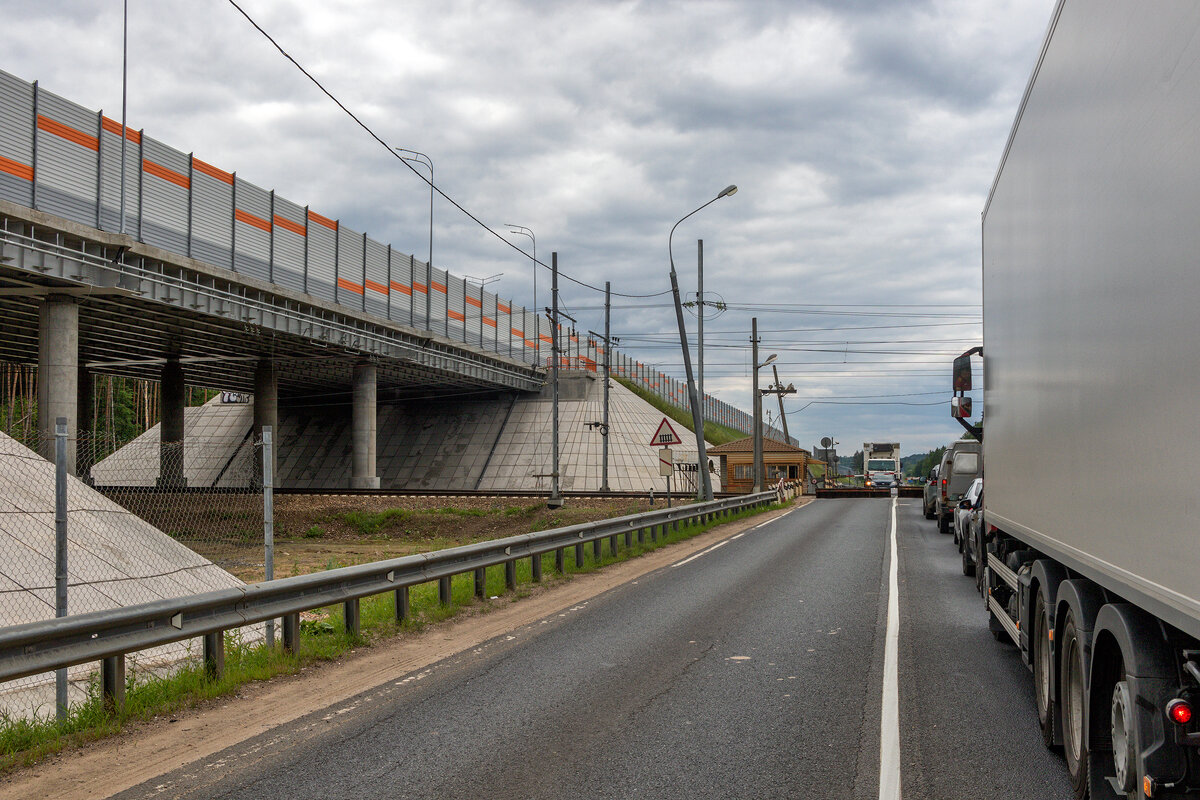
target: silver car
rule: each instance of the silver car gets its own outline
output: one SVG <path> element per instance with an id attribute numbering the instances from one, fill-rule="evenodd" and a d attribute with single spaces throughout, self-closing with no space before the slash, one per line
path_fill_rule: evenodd
<path id="1" fill-rule="evenodd" d="M 983 482 L 982 478 L 975 478 L 971 483 L 954 510 L 953 529 L 954 541 L 962 551 L 962 543 L 969 531 L 970 517 L 977 507 L 982 494 Z"/>

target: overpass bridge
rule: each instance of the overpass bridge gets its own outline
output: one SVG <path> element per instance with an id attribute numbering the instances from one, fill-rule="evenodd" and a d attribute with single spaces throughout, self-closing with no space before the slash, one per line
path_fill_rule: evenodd
<path id="1" fill-rule="evenodd" d="M 0 359 L 39 365 L 39 425 L 48 441 L 55 418 L 66 417 L 72 433 L 89 430 L 91 375 L 102 373 L 161 380 L 163 448 L 183 445 L 184 383 L 253 394 L 255 428 L 277 424 L 279 400 L 319 398 L 349 406 L 354 429 L 352 488 L 376 488 L 379 480 L 375 464 L 376 406 L 380 399 L 428 398 L 467 393 L 531 393 L 541 390 L 550 358 L 591 372 L 607 357 L 613 371 L 683 409 L 689 406 L 684 384 L 619 353 L 605 353 L 600 343 L 567 329 L 552 331 L 549 321 L 477 286 L 228 172 L 10 74 L 0 71 Z M 752 420 L 741 410 L 706 396 L 705 418 L 749 432 Z"/>

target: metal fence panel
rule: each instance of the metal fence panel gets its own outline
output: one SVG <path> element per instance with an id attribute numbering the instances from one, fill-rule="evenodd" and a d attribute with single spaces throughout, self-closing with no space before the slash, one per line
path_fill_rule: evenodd
<path id="1" fill-rule="evenodd" d="M 99 144 L 94 113 L 52 93 L 39 89 L 35 99 L 37 107 L 37 135 L 35 159 L 38 209 L 84 224 L 95 225 Z"/>
<path id="2" fill-rule="evenodd" d="M 365 252 L 364 256 L 365 268 L 364 284 L 365 310 L 380 317 L 387 318 L 389 297 L 388 274 L 388 247 L 367 237 L 364 241 Z"/>
<path id="3" fill-rule="evenodd" d="M 335 301 L 337 242 L 338 223 L 310 210 L 308 212 L 308 261 L 307 290 L 310 295 L 330 301 Z"/>
<path id="4" fill-rule="evenodd" d="M 457 341 L 468 342 L 465 307 L 465 293 L 466 285 L 464 280 L 446 275 L 445 280 L 447 287 L 447 309 L 446 316 L 448 337 Z"/>
<path id="5" fill-rule="evenodd" d="M 499 352 L 498 335 L 498 300 L 497 296 L 480 288 L 479 295 L 481 308 L 477 309 L 479 316 L 479 325 L 482 347 L 490 352 Z"/>
<path id="6" fill-rule="evenodd" d="M 33 86 L 0 69 L 0 198 L 27 206 L 32 206 L 33 186 Z"/>
<path id="7" fill-rule="evenodd" d="M 413 258 L 409 255 L 403 254 L 389 249 L 390 266 L 389 271 L 389 319 L 407 325 L 413 325 L 413 291 L 412 274 Z"/>
<path id="8" fill-rule="evenodd" d="M 239 273 L 264 281 L 270 281 L 271 197 L 269 192 L 239 178 L 235 178 L 234 241 L 234 269 Z"/>
<path id="9" fill-rule="evenodd" d="M 193 257 L 226 269 L 233 269 L 234 207 L 234 175 L 193 157 L 192 162 L 192 225 L 191 252 Z"/>
<path id="10" fill-rule="evenodd" d="M 298 291 L 304 291 L 307 226 L 305 208 L 276 195 L 275 200 L 273 227 L 273 249 L 272 258 L 274 282 L 281 286 Z"/>
<path id="11" fill-rule="evenodd" d="M 430 313 L 432 330 L 445 336 L 449 337 L 448 316 L 448 299 L 447 272 L 436 267 L 432 269 L 429 296 L 431 309 Z"/>
<path id="12" fill-rule="evenodd" d="M 149 137 L 143 137 L 142 183 L 143 199 L 143 240 L 147 243 L 178 253 L 188 253 L 190 186 L 190 160 L 188 156 Z"/>
<path id="13" fill-rule="evenodd" d="M 338 233 L 337 287 L 337 301 L 342 305 L 360 310 L 363 308 L 364 294 L 363 235 L 339 224 Z"/>

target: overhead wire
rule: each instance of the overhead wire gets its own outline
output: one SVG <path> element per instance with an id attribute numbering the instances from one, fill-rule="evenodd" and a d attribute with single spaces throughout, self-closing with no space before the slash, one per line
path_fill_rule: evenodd
<path id="1" fill-rule="evenodd" d="M 395 158 L 435 192 L 474 222 L 506 246 L 520 253 L 545 269 L 552 268 L 538 260 L 485 223 L 422 174 L 344 104 L 286 50 L 234 0 L 227 0 L 237 11 L 293 65 L 373 139 L 383 147 Z M 577 278 L 561 270 L 557 270 L 560 277 L 581 286 L 603 294 L 603 289 Z M 636 294 L 612 292 L 616 296 L 632 298 L 650 298 L 672 293 L 670 289 L 650 294 Z"/>

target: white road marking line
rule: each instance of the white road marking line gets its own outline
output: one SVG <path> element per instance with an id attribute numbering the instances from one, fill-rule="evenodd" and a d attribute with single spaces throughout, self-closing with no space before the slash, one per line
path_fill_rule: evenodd
<path id="1" fill-rule="evenodd" d="M 731 537 L 730 540 L 735 540 L 740 538 L 744 536 L 746 532 L 742 532 Z"/>
<path id="2" fill-rule="evenodd" d="M 901 800 L 901 791 L 898 692 L 898 634 L 899 630 L 898 593 L 898 557 L 896 531 L 896 498 L 892 498 L 889 545 L 889 586 L 882 696 L 880 752 L 879 800 Z"/>
<path id="3" fill-rule="evenodd" d="M 727 544 L 731 540 L 724 540 L 709 548 L 688 558 L 675 563 L 671 565 L 671 568 L 679 567 L 710 553 Z"/>

